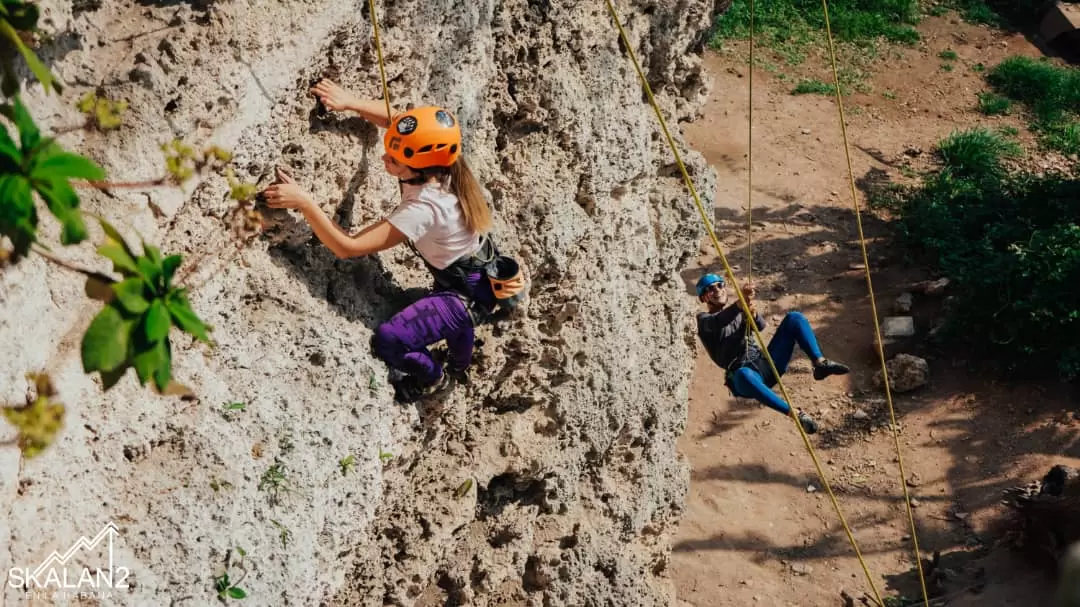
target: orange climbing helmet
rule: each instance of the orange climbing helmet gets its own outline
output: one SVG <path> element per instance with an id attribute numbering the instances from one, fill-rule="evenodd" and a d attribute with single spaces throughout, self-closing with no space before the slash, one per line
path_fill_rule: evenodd
<path id="1" fill-rule="evenodd" d="M 384 146 L 388 154 L 398 162 L 413 169 L 422 169 L 432 167 L 448 167 L 454 164 L 460 155 L 461 141 L 461 133 L 459 125 L 452 113 L 443 108 L 435 106 L 426 106 L 412 109 L 397 115 L 392 120 L 384 137 Z"/>

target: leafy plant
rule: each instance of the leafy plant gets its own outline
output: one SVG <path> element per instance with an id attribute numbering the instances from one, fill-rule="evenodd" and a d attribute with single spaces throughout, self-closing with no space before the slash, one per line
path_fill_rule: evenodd
<path id="1" fill-rule="evenodd" d="M 235 565 L 243 572 L 239 579 L 234 582 L 230 580 L 229 568 L 231 567 L 231 550 L 226 556 L 226 566 L 224 571 L 215 578 L 215 590 L 217 591 L 219 599 L 224 602 L 226 598 L 239 599 L 243 599 L 248 596 L 246 591 L 242 588 L 239 585 L 247 575 L 247 570 L 244 566 L 244 560 L 246 556 L 246 552 L 241 548 L 237 547 L 236 550 L 240 557 L 240 561 Z"/>
<path id="2" fill-rule="evenodd" d="M 388 452 L 384 452 L 380 446 L 379 453 L 379 458 L 382 464 L 386 464 L 393 458 L 392 454 Z"/>
<path id="3" fill-rule="evenodd" d="M 211 146 L 200 152 L 196 152 L 194 147 L 179 139 L 175 139 L 161 146 L 166 158 L 166 169 L 169 175 L 177 182 L 183 182 L 190 178 L 197 172 L 202 172 L 206 170 L 224 170 L 232 158 L 232 153 L 217 146 Z"/>
<path id="4" fill-rule="evenodd" d="M 291 483 L 288 479 L 285 464 L 276 458 L 274 463 L 262 476 L 258 488 L 261 491 L 267 491 L 269 495 L 268 501 L 272 506 L 280 503 L 281 493 L 290 493 L 293 491 Z"/>
<path id="5" fill-rule="evenodd" d="M 21 451 L 24 458 L 30 459 L 38 455 L 52 443 L 63 426 L 65 406 L 53 399 L 58 395 L 49 376 L 45 374 L 28 374 L 28 379 L 36 385 L 36 398 L 24 406 L 4 406 L 2 410 L 4 418 L 18 430 L 18 435 L 15 441 Z"/>
<path id="6" fill-rule="evenodd" d="M 339 466 L 343 475 L 347 475 L 348 472 L 354 467 L 355 463 L 355 458 L 351 453 L 349 455 L 343 458 L 339 462 Z"/>
<path id="7" fill-rule="evenodd" d="M 42 138 L 40 131 L 20 99 L 16 95 L 12 104 L 1 107 L 0 112 L 12 120 L 18 129 L 19 143 L 15 143 L 4 128 L 0 128 L 0 235 L 7 236 L 13 244 L 12 261 L 19 261 L 37 240 L 38 217 L 34 197 L 35 192 L 46 203 L 49 210 L 62 224 L 61 242 L 66 245 L 79 243 L 87 237 L 86 227 L 79 209 L 79 198 L 70 183 L 70 179 L 102 179 L 105 171 L 85 157 L 66 152 L 51 139 Z"/>
<path id="8" fill-rule="evenodd" d="M 83 338 L 81 352 L 84 371 L 88 373 L 100 372 L 106 390 L 114 386 L 130 367 L 134 366 L 141 386 L 152 380 L 158 391 L 166 391 L 172 377 L 170 331 L 172 325 L 206 343 L 211 343 L 207 327 L 191 308 L 186 289 L 173 285 L 173 276 L 183 260 L 180 255 L 163 256 L 157 247 L 143 241 L 143 255 L 137 255 L 128 245 L 116 229 L 103 220 L 99 220 L 108 238 L 105 244 L 98 248 L 99 253 L 113 262 L 114 271 L 122 275 L 123 280 L 110 284 L 108 290 L 97 289 L 106 304 L 91 323 Z"/>
<path id="9" fill-rule="evenodd" d="M 246 410 L 246 403 L 240 402 L 233 402 L 231 403 L 227 403 L 223 405 L 223 409 L 227 411 L 232 411 L 239 410 L 241 411 Z"/>
<path id="10" fill-rule="evenodd" d="M 938 55 L 939 58 L 948 61 L 952 61 L 957 60 L 958 56 L 956 52 L 952 50 L 942 50 Z"/>
<path id="11" fill-rule="evenodd" d="M 292 532 L 278 521 L 271 519 L 271 523 L 279 530 L 279 537 L 283 548 L 287 548 L 288 544 L 292 539 Z"/>
<path id="12" fill-rule="evenodd" d="M 87 114 L 91 124 L 104 131 L 119 128 L 122 124 L 122 116 L 129 106 L 126 100 L 114 101 L 99 95 L 97 91 L 90 91 L 78 102 L 77 107 L 82 113 Z"/>
<path id="13" fill-rule="evenodd" d="M 62 93 L 62 86 L 54 78 L 49 70 L 26 44 L 19 32 L 33 33 L 38 31 L 37 24 L 40 12 L 36 4 L 17 0 L 1 0 L 0 5 L 0 66 L 3 72 L 0 82 L 0 91 L 9 98 L 17 93 L 19 87 L 13 64 L 15 52 L 20 54 L 33 74 L 42 84 L 46 91 L 52 88 Z"/>

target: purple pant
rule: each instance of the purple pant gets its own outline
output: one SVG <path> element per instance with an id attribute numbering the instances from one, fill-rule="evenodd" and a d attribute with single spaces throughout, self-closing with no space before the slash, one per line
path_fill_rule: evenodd
<path id="1" fill-rule="evenodd" d="M 435 291 L 403 309 L 375 331 L 372 344 L 376 355 L 391 367 L 416 377 L 424 383 L 430 384 L 439 380 L 443 373 L 441 366 L 434 360 L 427 346 L 446 339 L 450 364 L 453 370 L 464 370 L 471 362 L 474 346 L 474 328 L 472 319 L 462 299 L 453 291 Z M 477 273 L 471 276 L 469 282 L 474 291 L 479 291 L 481 275 Z M 484 293 L 475 293 L 479 297 L 483 298 Z"/>

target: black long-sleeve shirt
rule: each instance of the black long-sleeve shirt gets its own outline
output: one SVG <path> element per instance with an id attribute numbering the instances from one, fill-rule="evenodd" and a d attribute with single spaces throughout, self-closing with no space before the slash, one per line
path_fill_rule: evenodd
<path id="1" fill-rule="evenodd" d="M 697 314 L 698 335 L 713 361 L 722 368 L 727 369 L 737 360 L 741 362 L 755 362 L 763 356 L 752 338 L 747 348 L 747 335 L 745 317 L 737 301 L 716 313 L 701 312 Z M 763 330 L 766 323 L 760 313 L 756 313 L 754 319 L 759 331 Z"/>

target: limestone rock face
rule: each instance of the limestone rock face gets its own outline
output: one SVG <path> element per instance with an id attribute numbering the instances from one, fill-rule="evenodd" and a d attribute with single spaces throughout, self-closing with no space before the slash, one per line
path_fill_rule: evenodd
<path id="1" fill-rule="evenodd" d="M 134 244 L 141 237 L 183 257 L 193 307 L 213 328 L 213 349 L 173 331 L 173 375 L 199 395 L 194 402 L 156 395 L 129 375 L 109 392 L 81 370 L 80 337 L 101 304 L 85 298 L 81 277 L 34 257 L 0 271 L 0 402 L 25 402 L 28 370 L 50 372 L 68 411 L 61 437 L 43 455 L 23 461 L 14 447 L 0 448 L 0 569 L 29 568 L 116 523 L 112 564 L 129 568 L 128 589 L 111 591 L 109 605 L 211 604 L 230 549 L 230 581 L 238 580 L 236 547 L 245 550 L 247 603 L 263 605 L 432 605 L 453 604 L 668 605 L 675 601 L 665 568 L 689 478 L 674 445 L 685 421 L 691 363 L 694 298 L 678 274 L 699 248 L 701 222 L 603 2 L 511 0 L 401 0 L 376 3 L 392 101 L 397 108 L 432 103 L 452 108 L 462 122 L 467 160 L 491 196 L 499 245 L 528 267 L 532 295 L 515 317 L 481 328 L 469 386 L 458 386 L 436 409 L 394 404 L 385 365 L 370 352 L 371 333 L 431 282 L 425 268 L 405 246 L 360 260 L 339 260 L 317 241 L 296 212 L 268 211 L 265 233 L 237 253 L 229 232 L 228 184 L 215 175 L 181 188 L 81 190 L 83 207 L 110 219 Z M 300 184 L 348 231 L 383 218 L 398 202 L 397 183 L 382 170 L 382 132 L 356 117 L 319 113 L 306 88 L 324 73 L 368 98 L 382 98 L 368 6 L 365 0 L 223 0 L 191 3 L 47 1 L 42 3 L 43 27 L 55 35 L 39 52 L 68 87 L 60 97 L 32 85 L 23 96 L 43 130 L 60 130 L 82 121 L 74 102 L 96 87 L 131 104 L 123 128 L 108 133 L 68 131 L 60 143 L 101 163 L 114 181 L 154 180 L 165 172 L 160 146 L 177 136 L 198 147 L 215 143 L 234 151 L 238 178 L 266 186 L 276 165 L 289 166 Z M 708 0 L 618 1 L 625 27 L 671 129 L 695 115 L 708 89 L 699 55 L 714 9 Z M 93 251 L 103 234 L 91 221 L 91 242 L 55 250 L 68 261 L 103 271 L 111 266 Z M 715 175 L 696 153 L 679 149 L 706 204 L 711 204 Z M 99 546 L 80 559 L 80 567 L 107 567 Z M 58 244 L 56 222 L 43 212 L 42 239 Z M 2 604 L 24 601 L 22 591 L 4 584 Z"/>

